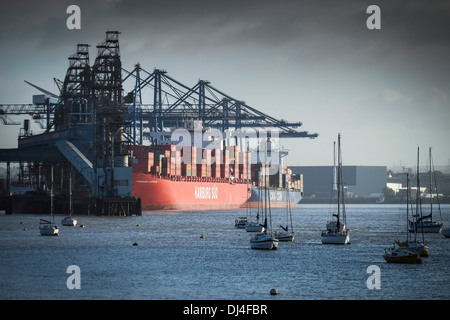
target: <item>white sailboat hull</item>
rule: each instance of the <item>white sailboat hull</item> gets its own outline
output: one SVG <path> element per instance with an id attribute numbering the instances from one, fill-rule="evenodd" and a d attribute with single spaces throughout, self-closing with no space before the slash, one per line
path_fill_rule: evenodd
<path id="1" fill-rule="evenodd" d="M 67 217 L 65 218 L 61 221 L 61 222 L 63 226 L 76 226 L 77 222 L 77 220 L 72 218 L 73 217 Z"/>
<path id="2" fill-rule="evenodd" d="M 323 232 L 321 238 L 322 244 L 349 244 L 350 242 L 350 236 L 348 232 L 344 231 L 345 232 L 339 231 L 337 232 Z"/>
<path id="3" fill-rule="evenodd" d="M 265 230 L 265 228 L 261 225 L 258 223 L 254 222 L 250 222 L 245 226 L 245 230 L 248 232 L 264 232 Z"/>
<path id="4" fill-rule="evenodd" d="M 40 234 L 44 236 L 55 236 L 59 235 L 59 230 L 57 226 L 56 225 L 48 224 L 44 224 L 46 225 L 41 225 L 39 226 Z"/>
<path id="5" fill-rule="evenodd" d="M 442 229 L 443 225 L 443 223 L 433 222 L 426 222 L 422 223 L 418 223 L 416 226 L 416 230 L 414 230 L 414 224 L 411 224 L 409 231 L 410 232 L 414 232 L 414 231 L 418 232 L 429 233 L 440 233 Z"/>
<path id="6" fill-rule="evenodd" d="M 250 243 L 251 249 L 275 250 L 278 248 L 278 240 L 274 236 L 263 233 L 259 233 L 257 234 L 252 236 L 250 240 Z"/>
<path id="7" fill-rule="evenodd" d="M 281 231 L 283 232 L 276 232 L 274 237 L 280 241 L 284 241 L 286 242 L 290 241 L 294 241 L 295 240 L 295 236 L 294 232 L 287 232 Z"/>
<path id="8" fill-rule="evenodd" d="M 333 221 L 328 221 L 326 225 L 326 230 L 321 232 L 321 238 L 322 244 L 342 244 L 340 245 L 350 244 L 350 238 L 349 231 L 346 225 L 346 215 L 345 211 L 344 190 L 343 177 L 342 162 L 340 140 L 340 134 L 338 134 L 338 162 L 337 173 L 336 171 L 333 177 L 337 179 L 336 183 L 337 191 L 337 213 L 332 215 L 337 219 Z"/>

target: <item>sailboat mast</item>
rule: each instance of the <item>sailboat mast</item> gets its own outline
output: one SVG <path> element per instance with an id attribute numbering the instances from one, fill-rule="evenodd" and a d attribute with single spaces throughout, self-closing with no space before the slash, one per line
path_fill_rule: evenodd
<path id="1" fill-rule="evenodd" d="M 265 157 L 264 162 L 264 168 L 263 172 L 264 178 L 264 226 L 266 229 L 267 231 L 267 214 L 268 210 L 267 206 L 268 200 L 267 179 L 267 154 L 268 140 L 266 140 L 264 152 Z"/>
<path id="2" fill-rule="evenodd" d="M 336 143 L 337 142 L 333 141 L 333 196 L 335 196 L 335 193 L 337 189 L 337 184 L 336 179 L 337 181 L 336 174 Z"/>
<path id="3" fill-rule="evenodd" d="M 54 205 L 53 202 L 54 193 L 53 186 L 54 182 L 53 171 L 53 164 L 51 167 L 51 213 L 52 223 L 54 222 L 54 218 L 53 213 L 54 210 L 53 205 Z"/>
<path id="4" fill-rule="evenodd" d="M 442 220 L 442 214 L 440 206 L 439 195 L 439 193 L 437 185 L 436 177 L 434 173 L 434 165 L 432 160 L 431 151 L 431 146 L 430 148 L 430 171 L 432 172 L 430 177 L 434 178 L 434 184 L 436 195 L 436 200 L 440 217 L 441 222 Z M 431 218 L 432 220 L 432 215 Z M 432 202 L 432 199 L 431 200 Z"/>
<path id="5" fill-rule="evenodd" d="M 338 134 L 338 165 L 337 184 L 337 188 L 338 196 L 337 200 L 338 216 L 338 220 L 340 217 L 340 207 L 341 189 L 341 172 L 340 153 L 340 134 Z"/>
<path id="6" fill-rule="evenodd" d="M 417 236 L 417 229 L 419 225 L 418 223 L 416 222 L 421 221 L 420 225 L 422 230 L 422 237 L 424 237 L 423 228 L 421 204 L 420 193 L 420 182 L 419 161 L 419 148 L 418 146 L 417 153 L 417 180 L 416 201 L 416 218 L 415 220 L 416 224 L 414 230 L 414 239 L 416 242 Z M 420 220 L 418 220 L 419 214 L 420 211 Z"/>
<path id="7" fill-rule="evenodd" d="M 268 207 L 268 211 L 270 228 L 270 234 L 272 234 L 272 220 L 271 213 L 270 194 L 268 189 L 269 183 L 269 164 L 267 159 L 268 157 L 268 147 L 270 143 L 270 139 L 268 136 L 267 140 L 265 153 L 266 159 L 265 181 L 266 183 L 265 182 L 266 196 L 267 196 L 266 201 L 266 206 Z M 266 215 L 267 217 L 267 212 Z"/>
<path id="8" fill-rule="evenodd" d="M 432 168 L 431 151 L 431 147 L 429 147 L 429 183 L 430 201 L 430 218 L 432 222 L 433 201 L 433 197 L 432 182 Z"/>
<path id="9" fill-rule="evenodd" d="M 72 203 L 72 170 L 70 170 L 69 177 L 69 211 L 71 217 L 72 215 L 73 206 Z"/>
<path id="10" fill-rule="evenodd" d="M 406 222 L 406 228 L 407 240 L 409 243 L 409 240 L 410 236 L 408 231 L 409 225 L 409 208 L 410 204 L 409 197 L 410 190 L 409 183 L 409 173 L 406 173 L 406 180 L 407 186 L 406 191 L 407 189 L 406 196 L 406 209 L 407 207 L 406 214 L 407 217 Z"/>
<path id="11" fill-rule="evenodd" d="M 345 226 L 346 222 L 346 217 L 344 200 L 344 196 L 343 175 L 342 159 L 341 144 L 341 134 L 338 134 L 338 215 L 340 218 L 341 214 L 341 210 L 342 212 L 342 222 Z M 342 210 L 341 208 L 342 205 Z"/>
<path id="12" fill-rule="evenodd" d="M 288 185 L 288 200 L 287 198 L 288 203 L 289 215 L 291 228 L 291 232 L 295 231 L 293 229 L 292 213 L 291 208 L 290 195 L 289 191 L 290 187 L 290 185 Z"/>

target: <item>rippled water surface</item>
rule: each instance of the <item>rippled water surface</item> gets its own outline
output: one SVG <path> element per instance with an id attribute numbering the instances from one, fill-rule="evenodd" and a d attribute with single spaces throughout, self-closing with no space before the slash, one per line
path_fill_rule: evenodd
<path id="1" fill-rule="evenodd" d="M 0 215 L 0 299 L 105 299 L 196 300 L 205 299 L 246 300 L 387 299 L 450 299 L 450 240 L 441 234 L 425 234 L 425 242 L 429 245 L 431 255 L 423 259 L 423 264 L 388 264 L 381 255 L 395 240 L 404 240 L 406 236 L 406 211 L 399 205 L 347 205 L 347 224 L 351 231 L 351 244 L 346 246 L 320 244 L 320 233 L 333 212 L 330 205 L 299 204 L 293 211 L 295 241 L 291 243 L 280 242 L 278 250 L 264 251 L 250 249 L 250 233 L 234 227 L 235 218 L 246 214 L 246 210 L 235 211 L 187 212 L 145 212 L 142 216 L 122 217 L 79 216 L 77 227 L 60 227 L 60 237 L 41 237 L 38 229 L 39 219 L 49 217 L 25 214 Z M 68 289 L 66 282 L 70 274 L 65 271 L 73 264 L 80 268 L 80 289 Z M 380 289 L 369 289 L 366 282 L 372 274 L 367 272 L 367 268 L 373 265 L 380 267 Z M 272 220 L 275 227 L 284 222 L 284 209 L 272 209 Z M 441 207 L 445 227 L 450 227 L 450 206 L 445 205 Z M 269 294 L 271 288 L 277 288 L 279 293 L 276 297 Z M 55 221 L 60 222 L 63 216 L 57 216 Z"/>

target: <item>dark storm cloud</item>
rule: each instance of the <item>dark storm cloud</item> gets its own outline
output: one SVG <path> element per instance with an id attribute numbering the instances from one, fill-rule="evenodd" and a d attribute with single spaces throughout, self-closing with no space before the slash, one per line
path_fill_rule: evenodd
<path id="1" fill-rule="evenodd" d="M 22 41 L 35 41 L 39 47 L 56 47 L 67 40 L 69 33 L 73 38 L 73 31 L 66 30 L 65 23 L 68 16 L 66 9 L 69 4 L 76 4 L 80 6 L 82 14 L 82 29 L 77 31 L 79 36 L 89 38 L 94 37 L 94 33 L 116 28 L 122 30 L 132 37 L 147 39 L 165 39 L 172 38 L 183 45 L 216 47 L 223 45 L 249 45 L 270 46 L 303 41 L 312 37 L 341 38 L 353 42 L 368 36 L 365 23 L 368 16 L 365 11 L 370 4 L 378 4 L 382 11 L 382 31 L 384 35 L 379 41 L 393 41 L 396 46 L 405 45 L 409 47 L 420 45 L 448 45 L 447 39 L 450 29 L 450 5 L 448 1 L 370 1 L 350 0 L 342 1 L 246 0 L 213 1 L 201 0 L 182 1 L 178 0 L 88 1 L 72 1 L 45 0 L 40 2 L 30 1 L 2 1 L 0 38 L 10 44 Z"/>

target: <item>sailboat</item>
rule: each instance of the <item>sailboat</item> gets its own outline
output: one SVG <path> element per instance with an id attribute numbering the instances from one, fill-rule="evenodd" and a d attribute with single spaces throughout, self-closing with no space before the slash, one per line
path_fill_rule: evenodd
<path id="1" fill-rule="evenodd" d="M 72 217 L 73 208 L 72 205 L 72 174 L 70 171 L 69 188 L 69 199 L 70 203 L 69 208 L 69 216 L 63 218 L 61 222 L 63 226 L 76 226 L 77 222 L 77 220 Z"/>
<path id="2" fill-rule="evenodd" d="M 257 220 L 255 221 L 249 221 L 245 227 L 245 230 L 248 232 L 264 232 L 265 228 L 264 225 L 260 224 L 259 221 L 259 213 L 257 213 Z"/>
<path id="3" fill-rule="evenodd" d="M 341 134 L 338 134 L 338 153 L 337 188 L 337 213 L 332 215 L 337 219 L 332 221 L 327 222 L 326 230 L 322 231 L 321 236 L 321 240 L 323 244 L 350 244 L 350 232 L 347 228 L 346 223 L 346 215 L 344 197 L 343 173 L 342 166 L 342 159 L 340 142 L 341 138 Z"/>
<path id="4" fill-rule="evenodd" d="M 407 233 L 407 240 L 403 242 L 398 241 L 398 240 L 394 242 L 393 246 L 386 249 L 382 257 L 389 263 L 418 263 L 422 261 L 419 257 L 419 252 L 416 250 L 411 250 L 409 247 L 409 243 L 410 243 L 408 234 L 409 208 L 409 196 L 410 192 L 409 181 L 409 175 L 407 172 L 407 212 L 406 216 L 407 226 L 406 225 L 407 230 L 406 235 Z"/>
<path id="5" fill-rule="evenodd" d="M 280 241 L 294 241 L 295 237 L 295 234 L 293 230 L 292 215 L 290 201 L 289 188 L 289 184 L 286 189 L 287 197 L 286 195 L 287 200 L 286 211 L 286 226 L 280 225 L 281 230 L 283 231 L 276 231 L 275 234 L 276 239 Z M 289 226 L 290 224 L 290 228 L 289 230 Z"/>
<path id="6" fill-rule="evenodd" d="M 259 198 L 258 200 L 258 203 L 256 217 L 256 221 L 248 221 L 245 227 L 245 230 L 248 232 L 260 232 L 260 233 L 265 231 L 265 229 L 264 225 L 261 224 L 259 220 L 261 208 L 263 206 L 260 206 L 261 202 Z M 259 195 L 257 196 L 261 198 L 262 193 L 260 189 Z M 251 186 L 249 189 L 251 194 Z M 248 210 L 251 208 L 247 207 Z"/>
<path id="7" fill-rule="evenodd" d="M 417 217 L 416 221 L 410 224 L 410 232 L 435 233 L 440 233 L 443 227 L 443 222 L 433 221 L 433 188 L 432 184 L 433 176 L 432 171 L 433 173 L 432 167 L 433 168 L 432 162 L 431 147 L 429 149 L 429 163 L 430 167 L 429 176 L 429 183 L 430 205 L 430 211 L 428 215 L 424 216 L 422 214 L 422 210 L 419 211 L 421 216 Z M 438 209 L 440 213 L 440 207 L 437 186 L 436 185 L 436 190 Z M 419 212 L 415 213 L 419 214 Z"/>
<path id="8" fill-rule="evenodd" d="M 419 254 L 410 250 L 403 246 L 399 246 L 395 244 L 392 247 L 385 249 L 385 253 L 383 254 L 383 258 L 389 263 L 420 263 L 423 261 L 419 258 Z"/>
<path id="9" fill-rule="evenodd" d="M 40 234 L 46 236 L 57 236 L 59 235 L 59 231 L 58 227 L 55 223 L 54 225 L 53 202 L 53 165 L 51 168 L 51 208 L 50 213 L 51 217 L 51 221 L 43 219 L 40 219 L 39 230 L 40 230 Z"/>
<path id="10" fill-rule="evenodd" d="M 248 218 L 246 216 L 242 216 L 235 219 L 235 227 L 237 228 L 244 229 L 248 222 Z"/>
<path id="11" fill-rule="evenodd" d="M 419 146 L 417 152 L 417 173 L 416 204 L 416 211 L 415 218 L 417 219 L 415 223 L 416 227 L 412 232 L 415 237 L 409 242 L 408 247 L 411 250 L 419 253 L 419 256 L 429 256 L 429 248 L 423 243 L 425 242 L 424 235 L 424 230 L 422 225 L 421 228 L 417 228 L 419 220 L 424 217 L 422 215 L 422 210 L 420 193 L 420 186 L 419 163 Z M 422 236 L 422 241 L 417 239 L 419 232 Z M 419 218 L 419 213 L 420 211 L 421 218 Z M 411 228 L 411 223 L 410 226 Z"/>
<path id="12" fill-rule="evenodd" d="M 251 249 L 256 249 L 275 250 L 278 248 L 278 244 L 279 240 L 275 238 L 275 237 L 272 231 L 272 220 L 270 223 L 270 228 L 268 228 L 268 223 L 267 219 L 269 215 L 271 220 L 270 198 L 268 194 L 268 188 L 267 190 L 268 182 L 268 171 L 269 173 L 268 163 L 266 163 L 264 173 L 264 212 L 264 232 L 259 232 L 251 236 L 250 241 L 250 245 Z M 266 154 L 267 152 L 267 142 L 266 144 Z M 267 160 L 267 153 L 266 158 Z"/>
<path id="13" fill-rule="evenodd" d="M 429 247 L 424 244 L 424 240 L 423 233 L 422 234 L 423 242 L 417 239 L 418 232 L 414 231 L 413 234 L 407 232 L 407 240 L 403 242 L 397 241 L 396 240 L 396 244 L 402 247 L 405 247 L 412 252 L 417 253 L 421 256 L 429 256 Z M 409 198 L 410 193 L 409 180 L 409 176 L 407 173 L 407 218 L 408 224 L 410 224 L 409 215 L 409 205 L 410 207 Z M 416 202 L 416 212 L 419 212 L 420 208 L 420 196 L 419 198 L 420 191 L 417 191 Z M 417 174 L 417 185 L 420 186 L 419 177 Z M 417 190 L 421 189 L 418 186 Z M 417 215 L 412 216 L 418 216 Z"/>

